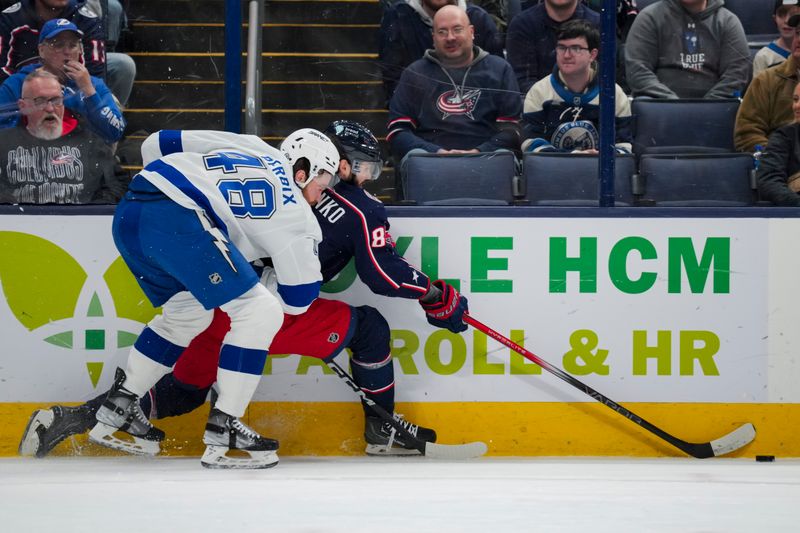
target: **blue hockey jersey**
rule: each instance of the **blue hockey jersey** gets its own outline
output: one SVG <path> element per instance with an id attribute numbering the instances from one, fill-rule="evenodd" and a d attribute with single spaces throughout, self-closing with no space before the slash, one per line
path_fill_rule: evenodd
<path id="1" fill-rule="evenodd" d="M 375 293 L 380 295 L 418 299 L 427 292 L 431 281 L 427 276 L 404 260 L 397 252 L 388 231 L 389 225 L 384 204 L 361 188 L 347 182 L 341 181 L 326 191 L 313 209 L 322 230 L 323 240 L 319 247 L 319 253 L 324 283 L 328 281 L 341 271 L 353 257 L 359 278 Z"/>

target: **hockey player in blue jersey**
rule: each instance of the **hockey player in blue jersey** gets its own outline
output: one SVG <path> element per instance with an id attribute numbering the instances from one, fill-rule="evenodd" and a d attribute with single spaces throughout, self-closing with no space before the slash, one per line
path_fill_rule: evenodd
<path id="1" fill-rule="evenodd" d="M 125 371 L 120 370 L 111 391 L 96 415 L 98 423 L 88 435 L 95 443 L 132 452 L 156 454 L 165 435 L 142 414 L 138 400 L 170 370 L 191 340 L 210 325 L 215 307 L 229 315 L 231 324 L 220 350 L 216 380 L 219 396 L 210 414 L 203 439 L 207 447 L 200 463 L 211 468 L 265 468 L 277 464 L 278 442 L 261 436 L 240 421 L 262 375 L 268 348 L 285 315 L 303 313 L 318 295 L 321 279 L 317 250 L 321 235 L 318 224 L 292 182 L 295 171 L 281 152 L 254 136 L 205 131 L 190 135 L 152 135 L 142 146 L 144 168 L 131 182 L 129 190 L 116 209 L 112 229 L 115 244 L 150 301 L 163 312 L 148 323 L 130 352 Z M 301 149 L 311 166 L 310 174 L 335 172 L 337 153 L 329 139 L 315 130 Z M 277 278 L 277 297 L 261 284 L 250 262 L 270 256 Z M 250 458 L 227 456 L 229 449 L 244 450 Z M 114 435 L 121 431 L 133 437 L 133 444 Z"/>
<path id="2" fill-rule="evenodd" d="M 398 255 L 388 234 L 388 222 L 383 204 L 364 190 L 362 185 L 380 174 L 382 166 L 378 142 L 367 128 L 351 121 L 337 121 L 325 129 L 339 150 L 338 177 L 341 181 L 331 190 L 324 191 L 315 205 L 315 214 L 321 225 L 324 239 L 319 249 L 324 281 L 331 279 L 354 257 L 359 277 L 378 294 L 418 299 L 431 324 L 459 333 L 468 327 L 460 320 L 467 309 L 467 300 L 448 284 L 438 281 L 432 283 L 426 275 L 409 264 Z M 20 453 L 42 457 L 68 436 L 85 431 L 82 419 L 95 408 L 92 401 L 77 407 L 56 406 L 33 414 L 21 442 Z M 158 406 L 159 416 L 173 416 L 188 412 L 203 404 L 213 379 L 184 372 L 180 360 L 173 376 L 165 376 L 144 400 Z M 388 412 L 394 412 L 394 373 L 391 357 L 362 360 L 355 345 L 344 343 L 353 349 L 352 370 L 357 383 L 369 383 L 370 389 L 361 388 Z M 365 437 L 367 454 L 384 455 L 413 454 L 420 453 L 403 440 L 403 436 L 365 409 Z M 359 307 L 355 337 L 363 345 L 369 339 L 367 352 L 379 355 L 381 345 L 388 354 L 390 333 L 388 324 L 374 308 Z M 182 356 L 205 361 L 193 367 L 207 366 L 212 352 L 208 346 L 219 333 L 219 320 L 215 319 L 213 324 Z M 404 425 L 421 440 L 436 441 L 435 431 L 404 420 Z M 274 342 L 285 345 L 286 353 L 314 354 L 297 350 L 297 341 L 281 329 Z M 282 145 L 289 152 L 287 145 L 296 144 L 294 135 L 290 135 Z"/>
<path id="3" fill-rule="evenodd" d="M 353 121 L 341 120 L 331 124 L 325 131 L 339 148 L 340 160 L 337 175 L 339 180 L 334 187 L 324 192 L 314 210 L 323 232 L 324 238 L 320 246 L 323 281 L 327 281 L 337 274 L 353 258 L 360 278 L 374 293 L 388 296 L 417 299 L 422 307 L 430 324 L 458 333 L 468 329 L 462 318 L 467 309 L 467 300 L 443 280 L 432 281 L 422 272 L 403 259 L 397 252 L 389 232 L 389 223 L 384 204 L 362 188 L 366 182 L 378 177 L 382 169 L 380 148 L 374 135 L 364 126 Z"/>

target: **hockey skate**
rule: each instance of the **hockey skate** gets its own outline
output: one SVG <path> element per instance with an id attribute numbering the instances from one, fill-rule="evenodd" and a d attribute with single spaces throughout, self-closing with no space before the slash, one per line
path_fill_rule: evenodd
<path id="1" fill-rule="evenodd" d="M 115 378 L 115 382 L 105 401 L 96 414 L 97 423 L 89 434 L 90 440 L 103 446 L 137 455 L 157 455 L 160 450 L 159 442 L 163 440 L 165 436 L 163 431 L 153 426 L 141 410 L 137 396 L 121 386 L 126 377 L 124 371 L 118 368 Z M 119 431 L 131 436 L 132 440 L 123 440 L 113 434 Z"/>
<path id="2" fill-rule="evenodd" d="M 34 456 L 38 458 L 44 457 L 61 442 L 70 436 L 83 433 L 89 430 L 96 421 L 89 407 L 85 405 L 74 407 L 56 405 L 47 409 L 36 410 L 31 416 L 22 436 L 18 450 L 19 454 L 23 456 Z"/>
<path id="3" fill-rule="evenodd" d="M 420 455 L 421 453 L 407 437 L 398 431 L 389 422 L 385 422 L 380 418 L 366 415 L 364 437 L 367 444 L 365 452 L 368 455 Z M 432 443 L 436 441 L 436 434 L 434 430 L 413 424 L 404 419 L 402 415 L 395 413 L 393 417 L 397 421 L 416 438 L 423 441 Z"/>
<path id="4" fill-rule="evenodd" d="M 279 445 L 278 441 L 261 436 L 238 419 L 213 407 L 210 412 L 203 441 L 206 445 L 206 449 L 201 459 L 202 467 L 218 469 L 262 469 L 276 466 L 279 460 L 277 452 Z M 250 457 L 226 455 L 232 450 L 238 450 L 246 453 Z"/>

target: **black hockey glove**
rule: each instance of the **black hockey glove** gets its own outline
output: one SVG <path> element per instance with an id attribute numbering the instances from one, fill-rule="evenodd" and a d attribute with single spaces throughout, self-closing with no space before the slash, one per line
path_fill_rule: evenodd
<path id="1" fill-rule="evenodd" d="M 447 329 L 455 333 L 465 331 L 469 326 L 462 321 L 464 313 L 468 312 L 468 302 L 466 297 L 460 295 L 456 289 L 442 280 L 435 280 L 432 285 L 431 292 L 435 290 L 440 293 L 437 299 L 431 302 L 424 302 L 425 298 L 420 299 L 420 304 L 425 312 L 427 320 L 431 325 L 441 328 Z"/>

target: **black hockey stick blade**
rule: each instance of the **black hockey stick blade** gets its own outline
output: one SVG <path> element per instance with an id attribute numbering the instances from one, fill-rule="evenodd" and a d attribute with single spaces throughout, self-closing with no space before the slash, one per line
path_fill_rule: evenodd
<path id="1" fill-rule="evenodd" d="M 752 442 L 756 434 L 754 426 L 748 422 L 732 432 L 711 442 L 703 443 L 691 443 L 675 437 L 613 401 L 569 374 L 551 364 L 482 323 L 471 316 L 465 314 L 463 320 L 470 325 L 556 376 L 609 408 L 691 456 L 700 459 L 724 455 L 735 451 Z"/>
<path id="2" fill-rule="evenodd" d="M 477 458 L 485 454 L 488 450 L 488 446 L 481 441 L 462 444 L 440 444 L 423 441 L 410 432 L 388 412 L 368 397 L 354 381 L 348 372 L 347 372 L 332 359 L 325 361 L 329 368 L 349 386 L 359 397 L 362 403 L 368 406 L 384 421 L 390 424 L 423 455 L 434 459 L 461 460 Z"/>

